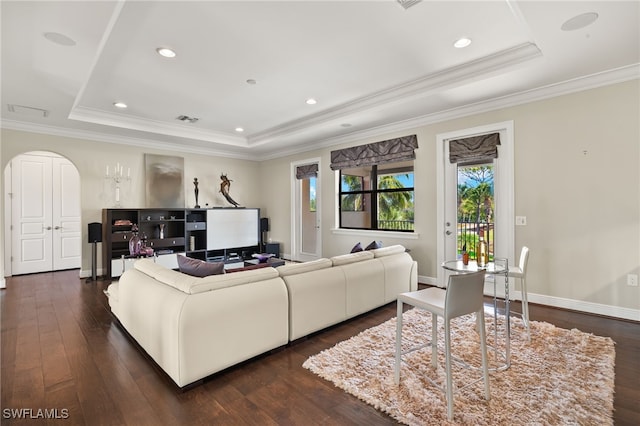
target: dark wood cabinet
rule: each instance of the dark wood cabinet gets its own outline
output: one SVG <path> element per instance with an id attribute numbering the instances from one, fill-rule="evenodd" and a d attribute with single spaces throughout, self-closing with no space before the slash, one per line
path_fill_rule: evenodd
<path id="1" fill-rule="evenodd" d="M 103 270 L 106 277 L 111 278 L 119 277 L 124 271 L 132 267 L 135 259 L 130 256 L 129 243 L 133 235 L 133 226 L 137 224 L 139 237 L 145 241 L 147 246 L 153 248 L 157 262 L 172 268 L 177 268 L 177 254 L 182 253 L 190 257 L 208 261 L 236 261 L 250 257 L 261 250 L 259 245 L 247 247 L 234 247 L 210 249 L 207 243 L 207 211 L 212 209 L 168 209 L 144 208 L 142 209 L 103 209 L 102 214 L 102 243 Z M 259 232 L 258 222 L 256 222 L 256 237 Z M 259 218 L 259 209 L 255 209 Z"/>
<path id="2" fill-rule="evenodd" d="M 133 234 L 133 225 L 138 226 L 138 236 L 145 241 L 147 246 L 153 248 L 155 253 L 159 256 L 185 252 L 185 209 L 103 209 L 102 215 L 103 227 L 103 267 L 108 278 L 119 276 L 132 265 L 133 260 L 130 256 L 129 243 Z M 163 258 L 171 266 L 174 262 L 169 258 Z"/>

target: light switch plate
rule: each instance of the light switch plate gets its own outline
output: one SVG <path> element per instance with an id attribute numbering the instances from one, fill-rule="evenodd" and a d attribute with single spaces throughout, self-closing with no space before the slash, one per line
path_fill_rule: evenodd
<path id="1" fill-rule="evenodd" d="M 526 216 L 516 216 L 516 220 L 515 222 L 516 226 L 526 226 L 527 223 Z"/>
<path id="2" fill-rule="evenodd" d="M 627 285 L 630 286 L 638 286 L 638 275 L 634 274 L 628 274 L 627 277 Z"/>

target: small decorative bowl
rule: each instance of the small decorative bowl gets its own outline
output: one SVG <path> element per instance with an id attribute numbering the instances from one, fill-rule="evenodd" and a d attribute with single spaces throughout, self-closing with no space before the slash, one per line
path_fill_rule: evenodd
<path id="1" fill-rule="evenodd" d="M 264 263 L 268 261 L 268 259 L 274 256 L 273 254 L 254 254 L 251 256 L 257 259 L 258 259 L 259 263 Z"/>

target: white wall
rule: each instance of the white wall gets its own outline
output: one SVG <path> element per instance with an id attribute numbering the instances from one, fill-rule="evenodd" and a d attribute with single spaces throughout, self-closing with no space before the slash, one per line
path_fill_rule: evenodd
<path id="1" fill-rule="evenodd" d="M 87 242 L 87 224 L 91 222 L 102 222 L 102 208 L 114 207 L 114 192 L 110 183 L 104 179 L 107 164 L 113 171 L 113 166 L 119 162 L 125 166 L 125 175 L 127 168 L 131 168 L 131 183 L 121 184 L 121 207 L 140 208 L 145 207 L 145 183 L 144 154 L 149 153 L 184 157 L 185 207 L 194 207 L 195 201 L 193 178 L 197 176 L 199 183 L 199 205 L 204 208 L 207 202 L 210 207 L 221 206 L 230 206 L 219 192 L 220 174 L 225 172 L 232 181 L 230 192 L 233 198 L 243 206 L 250 207 L 260 207 L 260 187 L 255 183 L 259 181 L 259 169 L 253 161 L 172 152 L 49 135 L 2 129 L 1 164 L 3 170 L 11 159 L 17 155 L 29 151 L 44 150 L 54 152 L 64 156 L 74 163 L 80 173 L 81 185 L 82 235 L 82 276 L 90 275 L 91 265 L 91 248 Z M 102 270 L 100 250 L 98 256 L 98 269 Z M 4 231 L 4 208 L 3 220 L 0 232 Z M 5 188 L 4 177 L 2 187 Z"/>
<path id="2" fill-rule="evenodd" d="M 261 163 L 262 175 L 269 176 L 274 188 L 285 188 L 289 163 L 303 157 L 318 156 L 322 158 L 322 226 L 323 256 L 346 253 L 358 240 L 367 245 L 372 239 L 382 239 L 385 245 L 400 243 L 408 247 L 419 265 L 419 276 L 428 280 L 436 275 L 438 266 L 436 260 L 436 134 L 498 122 L 514 120 L 515 133 L 515 215 L 527 216 L 527 226 L 515 228 L 516 254 L 524 244 L 531 248 L 528 286 L 531 300 L 571 308 L 640 319 L 640 288 L 626 286 L 627 273 L 640 274 L 640 82 L 636 80 L 536 102 L 367 139 L 299 155 L 267 161 Z M 336 202 L 334 173 L 329 169 L 331 150 L 402 136 L 417 133 L 419 143 L 415 163 L 416 208 L 415 223 L 417 238 L 413 240 L 382 233 L 337 234 L 330 229 L 334 227 Z M 274 190 L 263 202 L 271 217 L 272 228 L 287 252 L 289 245 L 289 210 L 278 203 L 289 201 Z"/>

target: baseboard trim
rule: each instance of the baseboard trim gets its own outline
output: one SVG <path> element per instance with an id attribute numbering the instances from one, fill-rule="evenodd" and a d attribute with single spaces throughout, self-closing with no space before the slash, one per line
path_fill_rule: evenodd
<path id="1" fill-rule="evenodd" d="M 420 276 L 419 274 L 418 279 L 418 283 L 423 284 L 433 285 L 437 285 L 437 281 L 436 278 L 424 276 Z"/>
<path id="2" fill-rule="evenodd" d="M 572 299 L 563 298 L 539 294 L 529 293 L 528 296 L 529 302 L 553 307 L 582 312 L 629 320 L 640 322 L 640 310 L 596 303 Z M 432 277 L 419 276 L 418 281 L 422 284 L 437 285 L 436 279 Z M 488 282 L 485 286 L 485 295 L 493 296 L 493 283 Z M 521 291 L 512 291 L 510 300 L 521 300 Z M 499 284 L 496 292 L 498 297 L 504 297 L 504 290 Z"/>
<path id="3" fill-rule="evenodd" d="M 577 300 L 528 293 L 529 302 L 561 308 L 578 311 L 635 321 L 640 322 L 640 310 L 596 303 Z"/>
<path id="4" fill-rule="evenodd" d="M 90 270 L 85 270 L 81 269 L 79 273 L 79 278 L 88 278 L 92 276 L 92 271 Z M 96 270 L 96 273 L 97 277 L 103 276 L 105 271 L 101 268 L 100 268 Z"/>

